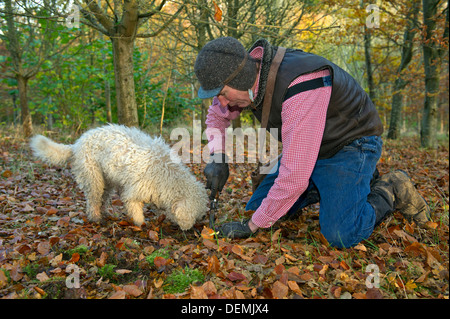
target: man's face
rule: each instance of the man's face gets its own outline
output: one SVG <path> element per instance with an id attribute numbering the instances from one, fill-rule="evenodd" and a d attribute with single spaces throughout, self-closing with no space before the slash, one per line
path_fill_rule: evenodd
<path id="1" fill-rule="evenodd" d="M 221 92 L 217 95 L 217 97 L 221 105 L 224 107 L 228 105 L 232 107 L 233 106 L 237 106 L 243 108 L 248 106 L 252 103 L 251 102 L 248 91 L 240 91 L 235 89 L 225 85 Z"/>

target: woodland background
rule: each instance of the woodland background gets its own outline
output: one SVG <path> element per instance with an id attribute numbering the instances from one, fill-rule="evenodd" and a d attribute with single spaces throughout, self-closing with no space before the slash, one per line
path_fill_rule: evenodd
<path id="1" fill-rule="evenodd" d="M 242 1 L 238 0 L 148 1 L 131 0 L 119 1 L 1 0 L 0 5 L 0 61 L 1 79 L 0 122 L 22 124 L 24 136 L 32 134 L 32 123 L 45 125 L 50 129 L 63 127 L 82 132 L 90 126 L 108 122 L 116 122 L 152 129 L 189 123 L 195 113 L 203 120 L 209 102 L 196 99 L 197 84 L 193 70 L 196 54 L 209 40 L 222 36 L 232 36 L 239 39 L 247 48 L 259 38 L 266 38 L 274 45 L 299 48 L 324 56 L 350 72 L 366 89 L 377 106 L 390 137 L 396 139 L 403 133 L 420 135 L 422 146 L 436 146 L 437 135 L 448 134 L 448 1 L 436 0 L 375 1 L 258 0 Z M 249 114 L 241 120 L 253 125 L 254 121 Z"/>
<path id="2" fill-rule="evenodd" d="M 190 1 L 86 0 L 0 0 L 0 298 L 295 298 L 367 299 L 376 298 L 427 298 L 448 299 L 449 239 L 448 90 L 448 1 L 436 0 L 357 1 L 275 0 L 194 0 Z M 247 47 L 261 37 L 276 45 L 299 48 L 324 56 L 344 68 L 358 80 L 375 102 L 385 127 L 383 154 L 378 166 L 381 174 L 400 168 L 408 171 L 432 210 L 432 220 L 423 229 L 406 221 L 398 211 L 378 227 L 370 238 L 352 249 L 331 248 L 320 233 L 317 204 L 308 208 L 296 220 L 284 220 L 246 240 L 239 241 L 217 238 L 208 227 L 206 219 L 188 232 L 181 232 L 151 205 L 146 205 L 146 222 L 141 228 L 131 225 L 125 218 L 121 201 L 116 196 L 110 216 L 100 225 L 88 223 L 84 212 L 85 198 L 76 185 L 68 167 L 52 167 L 32 159 L 27 142 L 30 135 L 41 132 L 63 142 L 72 142 L 87 129 L 109 122 L 138 126 L 148 132 L 166 137 L 173 127 L 191 128 L 193 119 L 204 120 L 209 101 L 196 99 L 198 84 L 192 71 L 196 56 L 203 44 L 219 36 L 235 36 Z M 252 194 L 250 176 L 254 164 L 231 165 L 230 179 L 220 197 L 218 222 L 250 216 L 243 208 Z M 370 264 L 379 267 L 380 287 L 369 288 L 366 283 Z M 258 125 L 250 113 L 244 113 L 233 127 Z M 75 289 L 66 283 L 77 266 L 81 287 Z M 188 165 L 198 179 L 204 181 L 204 163 Z"/>

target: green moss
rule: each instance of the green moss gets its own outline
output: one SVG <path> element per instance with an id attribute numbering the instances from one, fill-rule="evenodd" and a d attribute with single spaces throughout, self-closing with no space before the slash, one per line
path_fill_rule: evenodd
<path id="1" fill-rule="evenodd" d="M 164 257 L 162 258 L 168 259 L 170 256 L 168 251 L 164 248 L 163 249 L 159 249 L 155 251 L 148 256 L 146 258 L 147 262 L 152 266 L 154 266 L 154 259 L 157 257 Z"/>
<path id="2" fill-rule="evenodd" d="M 98 274 L 102 277 L 106 279 L 113 279 L 115 275 L 114 268 L 116 268 L 116 265 L 109 264 L 105 264 L 104 266 L 99 269 L 98 270 Z"/>
<path id="3" fill-rule="evenodd" d="M 88 247 L 82 244 L 72 249 L 67 250 L 67 255 L 68 253 L 71 257 L 74 253 L 77 253 L 81 255 L 86 253 L 88 251 Z"/>
<path id="4" fill-rule="evenodd" d="M 192 269 L 186 266 L 185 268 L 180 270 L 176 270 L 170 275 L 167 278 L 164 285 L 164 291 L 167 293 L 181 293 L 185 291 L 192 283 L 197 282 L 204 282 L 204 275 L 197 269 Z"/>

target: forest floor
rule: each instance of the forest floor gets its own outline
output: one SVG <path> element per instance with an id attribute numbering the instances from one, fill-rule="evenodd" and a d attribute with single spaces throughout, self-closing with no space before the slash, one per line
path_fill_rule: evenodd
<path id="1" fill-rule="evenodd" d="M 4 129 L 0 134 L 0 298 L 121 298 L 180 298 L 233 298 L 258 299 L 262 298 L 333 299 L 409 299 L 414 298 L 449 299 L 449 154 L 448 143 L 435 150 L 420 149 L 417 139 L 407 138 L 396 141 L 385 140 L 384 150 L 378 168 L 382 174 L 395 169 L 403 169 L 409 173 L 419 191 L 430 204 L 432 219 L 423 229 L 407 222 L 398 211 L 375 229 L 369 239 L 352 248 L 340 249 L 330 247 L 320 231 L 318 215 L 319 205 L 311 205 L 297 219 L 280 221 L 270 229 L 259 231 L 255 236 L 245 240 L 234 240 L 219 238 L 208 228 L 208 218 L 194 226 L 192 230 L 181 232 L 177 226 L 166 220 L 150 205 L 146 205 L 146 223 L 141 227 L 133 226 L 123 213 L 122 201 L 115 197 L 111 216 L 100 225 L 87 222 L 84 195 L 77 187 L 69 168 L 48 166 L 32 158 L 27 142 Z M 242 218 L 251 215 L 243 209 L 251 194 L 250 174 L 255 164 L 230 165 L 230 178 L 221 195 L 217 214 L 219 221 Z M 202 181 L 204 164 L 189 164 L 190 170 Z M 63 137 L 54 136 L 56 141 Z"/>

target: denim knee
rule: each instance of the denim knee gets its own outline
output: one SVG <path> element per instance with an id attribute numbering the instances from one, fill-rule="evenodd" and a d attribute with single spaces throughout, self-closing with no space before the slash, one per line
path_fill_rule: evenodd
<path id="1" fill-rule="evenodd" d="M 338 230 L 331 230 L 323 229 L 321 231 L 323 235 L 331 246 L 338 248 L 347 248 L 357 244 L 360 241 L 356 242 L 355 242 L 353 238 L 347 234 L 343 233 Z"/>
<path id="2" fill-rule="evenodd" d="M 356 245 L 370 236 L 373 231 L 373 226 L 364 227 L 364 229 L 357 227 L 352 229 L 348 227 L 349 225 L 334 226 L 323 227 L 321 224 L 321 231 L 323 235 L 331 246 L 339 248 L 348 248 Z"/>

